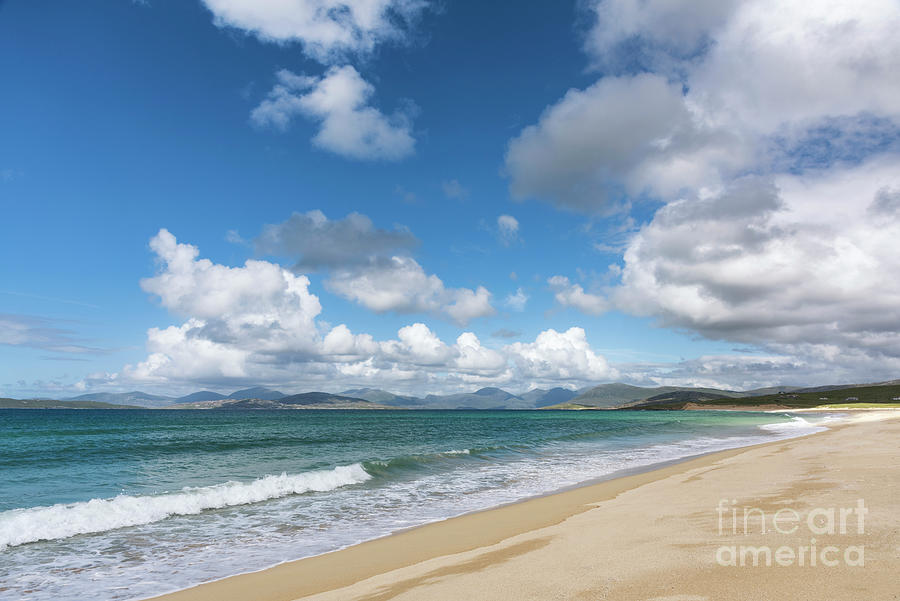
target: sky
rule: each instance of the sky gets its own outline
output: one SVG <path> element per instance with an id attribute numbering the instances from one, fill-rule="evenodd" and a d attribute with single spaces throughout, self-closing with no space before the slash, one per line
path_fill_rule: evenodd
<path id="1" fill-rule="evenodd" d="M 89 0 L 77 3 L 5 0 L 0 9 L 0 396 L 61 398 L 89 392 L 138 390 L 175 395 L 203 389 L 225 392 L 253 384 L 292 392 L 370 387 L 423 395 L 498 386 L 516 392 L 556 386 L 575 388 L 607 382 L 731 388 L 869 382 L 900 378 L 900 36 L 900 5 L 894 0 L 595 0 L 498 3 L 421 0 Z"/>

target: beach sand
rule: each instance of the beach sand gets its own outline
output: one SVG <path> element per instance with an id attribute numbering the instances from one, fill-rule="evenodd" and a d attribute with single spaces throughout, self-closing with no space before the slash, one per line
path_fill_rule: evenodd
<path id="1" fill-rule="evenodd" d="M 715 601 L 726 600 L 900 600 L 900 421 L 898 412 L 868 412 L 828 431 L 810 436 L 713 454 L 641 474 L 628 476 L 425 526 L 321 556 L 283 564 L 264 571 L 232 577 L 160 597 L 166 601 L 287 601 L 299 598 L 318 601 L 383 600 L 393 599 L 414 601 L 593 600 Z M 740 546 L 780 550 L 769 565 L 752 566 L 752 553 L 740 554 Z M 834 511 L 834 533 L 828 533 L 829 511 Z M 760 514 L 765 514 L 767 533 L 761 533 Z M 747 565 L 727 565 L 742 557 Z M 745 534 L 744 509 L 750 510 Z M 757 559 L 766 564 L 763 550 Z M 841 508 L 845 527 L 841 533 Z"/>

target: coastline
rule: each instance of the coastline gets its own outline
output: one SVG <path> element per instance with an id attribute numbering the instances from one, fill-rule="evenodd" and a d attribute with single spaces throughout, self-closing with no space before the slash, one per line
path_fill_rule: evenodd
<path id="1" fill-rule="evenodd" d="M 684 496 L 688 491 L 678 481 L 704 479 L 730 465 L 726 473 L 745 471 L 752 477 L 758 456 L 782 454 L 781 460 L 767 459 L 772 471 L 795 488 L 808 484 L 815 490 L 809 474 L 796 474 L 787 456 L 826 453 L 838 440 L 867 441 L 869 445 L 887 430 L 892 437 L 900 432 L 900 421 L 887 419 L 898 416 L 898 412 L 864 413 L 849 423 L 838 424 L 826 431 L 802 437 L 769 442 L 717 452 L 642 472 L 420 526 L 333 552 L 281 564 L 264 570 L 233 576 L 156 597 L 159 601 L 201 601 L 224 598 L 237 600 L 284 601 L 303 598 L 328 599 L 372 598 L 389 599 L 406 594 L 406 590 L 416 589 L 414 598 L 450 599 L 455 595 L 489 599 L 505 598 L 496 589 L 491 595 L 485 579 L 474 576 L 478 590 L 462 593 L 463 580 L 472 580 L 474 573 L 489 569 L 503 573 L 512 557 L 525 562 L 528 556 L 545 555 L 544 563 L 560 556 L 548 548 L 573 528 L 582 533 L 586 530 L 573 524 L 577 521 L 596 521 L 602 523 L 601 532 L 630 520 L 604 515 L 611 505 L 622 505 L 621 498 L 634 497 L 639 505 L 654 506 L 654 498 L 670 499 L 673 495 Z M 679 541 L 673 534 L 648 530 L 645 525 L 630 531 L 623 544 L 627 551 L 629 538 L 656 540 L 657 545 L 668 546 Z M 734 483 L 726 496 L 767 496 L 773 492 L 767 479 L 747 485 Z M 734 576 L 737 569 L 699 563 L 706 570 L 718 568 L 724 577 Z M 571 581 L 573 575 L 565 568 L 548 580 Z M 695 509 L 707 512 L 713 521 L 715 502 Z M 596 538 L 594 552 L 602 554 L 607 548 Z M 415 586 L 408 579 L 417 572 L 424 575 Z M 536 591 L 526 587 L 520 594 L 534 598 Z M 525 571 L 536 569 L 548 576 L 537 564 Z M 614 575 L 619 581 L 628 570 Z M 444 575 L 435 581 L 434 570 Z M 890 471 L 895 483 L 899 474 Z M 422 587 L 436 589 L 427 593 Z M 655 494 L 652 488 L 664 488 Z"/>

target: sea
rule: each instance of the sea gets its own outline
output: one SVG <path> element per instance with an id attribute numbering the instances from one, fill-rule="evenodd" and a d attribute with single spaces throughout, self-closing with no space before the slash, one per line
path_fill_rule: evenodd
<path id="1" fill-rule="evenodd" d="M 341 548 L 403 529 L 714 451 L 803 435 L 825 429 L 824 417 L 739 412 L 541 411 L 416 411 L 0 410 L 0 600 L 123 600 L 143 598 Z"/>

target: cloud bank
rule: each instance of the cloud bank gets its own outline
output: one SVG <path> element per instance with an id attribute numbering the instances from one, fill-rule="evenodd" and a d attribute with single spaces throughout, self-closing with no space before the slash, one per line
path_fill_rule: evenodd
<path id="1" fill-rule="evenodd" d="M 634 202 L 648 199 L 664 204 L 626 243 L 619 282 L 600 294 L 590 294 L 560 275 L 549 281 L 557 302 L 595 316 L 611 308 L 654 318 L 659 325 L 760 348 L 780 374 L 804 372 L 832 382 L 839 372 L 891 377 L 900 367 L 900 264 L 895 244 L 900 231 L 900 195 L 900 39 L 893 33 L 900 24 L 900 4 L 886 0 L 851 2 L 778 2 L 767 0 L 708 2 L 601 0 L 588 5 L 595 22 L 584 41 L 591 64 L 607 74 L 588 88 L 570 90 L 508 144 L 506 166 L 513 196 L 541 199 L 567 210 L 600 215 L 627 209 Z M 731 364 L 740 379 L 738 365 L 762 365 L 751 358 Z M 680 367 L 680 374 L 703 371 L 694 364 Z"/>
<path id="2" fill-rule="evenodd" d="M 378 341 L 367 333 L 354 333 L 345 323 L 332 327 L 319 321 L 323 308 L 318 297 L 310 291 L 310 279 L 268 261 L 249 260 L 239 267 L 224 266 L 200 257 L 197 247 L 179 242 L 164 228 L 149 243 L 159 262 L 159 273 L 141 281 L 141 287 L 184 322 L 164 328 L 150 328 L 147 337 L 148 358 L 136 364 L 126 366 L 121 373 L 100 375 L 87 379 L 86 385 L 96 386 L 104 383 L 226 387 L 251 382 L 266 382 L 311 389 L 375 385 L 400 390 L 455 390 L 464 386 L 514 383 L 517 387 L 554 383 L 587 383 L 616 376 L 616 371 L 588 345 L 584 330 L 575 327 L 563 332 L 545 330 L 531 343 L 519 342 L 497 348 L 485 347 L 473 332 L 462 332 L 452 344 L 443 341 L 420 321 L 399 329 L 396 339 Z M 482 306 L 483 289 L 451 292 L 452 304 L 445 309 L 462 321 Z"/>

